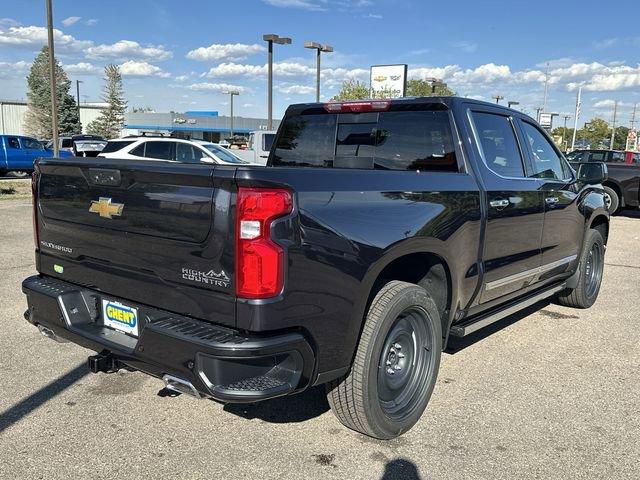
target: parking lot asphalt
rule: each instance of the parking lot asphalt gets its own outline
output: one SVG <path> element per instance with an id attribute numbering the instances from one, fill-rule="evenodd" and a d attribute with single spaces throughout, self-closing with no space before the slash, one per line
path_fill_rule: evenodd
<path id="1" fill-rule="evenodd" d="M 628 212 L 613 218 L 602 290 L 594 308 L 579 311 L 544 303 L 485 329 L 444 354 L 435 393 L 421 421 L 410 432 L 391 442 L 376 441 L 346 429 L 331 414 L 321 388 L 295 396 L 254 405 L 228 406 L 188 397 L 162 398 L 156 395 L 162 382 L 139 373 L 89 374 L 84 366 L 90 352 L 72 344 L 58 344 L 41 336 L 22 316 L 26 303 L 19 284 L 34 271 L 30 200 L 0 202 L 2 260 L 0 274 L 0 477 L 10 479 L 60 479 L 221 478 L 388 479 L 640 478 L 640 212 Z"/>

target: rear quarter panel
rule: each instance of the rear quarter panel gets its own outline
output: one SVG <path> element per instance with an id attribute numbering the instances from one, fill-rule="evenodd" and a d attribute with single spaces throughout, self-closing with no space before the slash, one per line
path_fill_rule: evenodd
<path id="1" fill-rule="evenodd" d="M 238 169 L 236 180 L 238 186 L 285 186 L 295 192 L 296 211 L 281 227 L 286 239 L 288 266 L 284 294 L 273 302 L 238 301 L 237 310 L 238 327 L 250 330 L 261 330 L 303 326 L 322 347 L 319 351 L 318 368 L 321 372 L 348 366 L 356 346 L 369 293 L 379 273 L 396 258 L 416 252 L 431 252 L 443 258 L 449 267 L 453 289 L 452 308 L 469 301 L 478 282 L 474 267 L 477 263 L 481 221 L 478 187 L 473 177 L 464 173 L 452 173 L 296 168 Z"/>

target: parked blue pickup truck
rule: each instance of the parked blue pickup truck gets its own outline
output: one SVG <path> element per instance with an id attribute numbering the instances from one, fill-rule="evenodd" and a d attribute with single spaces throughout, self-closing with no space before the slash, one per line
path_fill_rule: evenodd
<path id="1" fill-rule="evenodd" d="M 31 172 L 36 159 L 42 157 L 53 157 L 53 151 L 45 148 L 43 143 L 31 137 L 16 135 L 0 135 L 0 176 L 12 171 Z M 69 157 L 74 155 L 68 152 L 60 151 L 60 157 Z"/>

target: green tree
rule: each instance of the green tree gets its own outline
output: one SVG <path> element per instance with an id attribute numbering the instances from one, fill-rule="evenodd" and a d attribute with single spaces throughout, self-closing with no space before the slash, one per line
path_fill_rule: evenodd
<path id="1" fill-rule="evenodd" d="M 554 140 L 560 148 L 564 151 L 569 149 L 571 145 L 573 134 L 574 129 L 572 128 L 557 127 L 552 130 L 551 135 Z"/>
<path id="2" fill-rule="evenodd" d="M 100 113 L 98 117 L 88 125 L 87 129 L 88 133 L 102 136 L 107 139 L 114 138 L 119 136 L 124 124 L 124 115 L 127 107 L 127 103 L 124 98 L 124 93 L 121 74 L 118 66 L 113 64 L 105 66 L 105 83 L 103 101 L 108 105 Z"/>
<path id="3" fill-rule="evenodd" d="M 452 96 L 456 93 L 445 84 L 439 83 L 433 83 L 426 80 L 418 79 L 412 79 L 407 81 L 407 96 L 416 97 L 441 96 Z"/>
<path id="4" fill-rule="evenodd" d="M 27 80 L 28 92 L 27 91 L 28 108 L 25 118 L 24 128 L 27 133 L 41 139 L 50 139 L 53 135 L 52 126 L 49 51 L 46 45 L 37 55 L 31 67 Z M 58 113 L 58 130 L 60 135 L 68 135 L 80 133 L 82 129 L 78 114 L 76 100 L 69 94 L 71 83 L 61 66 L 56 59 L 55 66 L 56 90 Z"/>
<path id="5" fill-rule="evenodd" d="M 333 97 L 332 100 L 339 101 L 356 100 L 365 99 L 370 97 L 370 90 L 368 86 L 364 83 L 356 80 L 350 80 L 343 82 L 341 89 L 338 94 Z"/>
<path id="6" fill-rule="evenodd" d="M 622 150 L 626 148 L 627 137 L 629 132 L 629 128 L 625 126 L 618 126 L 615 130 L 614 144 L 613 148 Z"/>
<path id="7" fill-rule="evenodd" d="M 607 122 L 601 118 L 595 117 L 588 122 L 580 129 L 578 131 L 576 136 L 578 140 L 584 140 L 591 145 L 591 148 L 608 148 L 611 134 L 611 130 Z"/>

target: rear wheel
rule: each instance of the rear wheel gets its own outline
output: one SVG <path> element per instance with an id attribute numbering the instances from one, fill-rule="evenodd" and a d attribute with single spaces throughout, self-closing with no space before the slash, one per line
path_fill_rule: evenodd
<path id="1" fill-rule="evenodd" d="M 559 304 L 576 308 L 590 308 L 595 302 L 599 292 L 602 280 L 604 265 L 605 246 L 603 238 L 599 231 L 590 229 L 587 233 L 583 250 L 580 258 L 579 267 L 580 269 L 578 283 L 576 288 L 564 291 L 557 297 Z"/>
<path id="2" fill-rule="evenodd" d="M 442 339 L 440 318 L 435 304 L 429 294 L 421 286 L 399 281 L 393 281 L 386 284 L 375 297 L 369 309 L 352 368 L 348 376 L 327 386 L 328 399 L 334 413 L 345 426 L 369 436 L 381 439 L 391 439 L 407 431 L 418 421 L 425 409 L 434 388 L 440 361 Z"/>
<path id="3" fill-rule="evenodd" d="M 617 212 L 620 206 L 620 199 L 616 191 L 610 187 L 604 185 L 604 198 L 606 207 L 609 213 L 613 214 Z"/>

